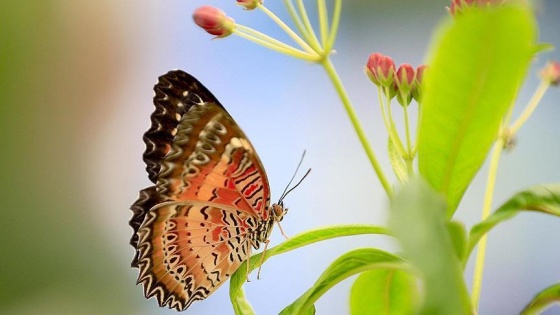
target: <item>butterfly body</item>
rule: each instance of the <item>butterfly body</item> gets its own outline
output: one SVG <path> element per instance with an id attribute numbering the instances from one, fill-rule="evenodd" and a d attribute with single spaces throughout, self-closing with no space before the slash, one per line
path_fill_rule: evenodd
<path id="1" fill-rule="evenodd" d="M 149 176 L 154 185 L 142 190 L 138 199 L 131 207 L 133 214 L 130 224 L 135 230 L 130 244 L 137 250 L 131 266 L 139 268 L 138 283 L 143 283 L 145 297 L 155 297 L 161 306 L 184 310 L 194 301 L 204 299 L 228 279 L 249 256 L 252 248 L 258 249 L 261 242 L 267 241 L 275 221 L 280 221 L 286 211 L 279 205 L 270 205 L 270 189 L 264 169 L 253 147 L 243 132 L 215 97 L 195 78 L 180 70 L 174 70 L 160 77 L 155 89 L 154 102 L 156 109 L 151 118 L 153 124 L 144 136 L 146 147 L 144 158 Z"/>

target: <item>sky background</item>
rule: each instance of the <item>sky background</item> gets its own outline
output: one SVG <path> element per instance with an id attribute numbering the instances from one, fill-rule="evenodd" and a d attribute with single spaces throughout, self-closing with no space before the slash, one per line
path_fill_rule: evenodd
<path id="1" fill-rule="evenodd" d="M 0 3 L 0 178 L 0 245 L 0 314 L 174 314 L 142 296 L 141 289 L 135 285 L 138 270 L 129 268 L 134 250 L 127 244 L 131 235 L 129 206 L 136 198 L 139 190 L 150 185 L 141 157 L 145 147 L 141 136 L 149 126 L 154 84 L 160 75 L 178 67 L 194 75 L 213 92 L 247 134 L 265 166 L 272 190 L 272 199 L 277 200 L 291 176 L 304 149 L 307 153 L 302 167 L 314 169 L 311 174 L 284 202 L 291 210 L 281 223 L 288 236 L 326 225 L 357 223 L 384 225 L 387 217 L 387 199 L 364 153 L 337 96 L 321 67 L 278 54 L 234 36 L 216 40 L 195 26 L 190 15 L 197 7 L 208 4 L 221 7 L 239 23 L 285 40 L 279 30 L 261 13 L 244 11 L 232 1 L 191 0 L 139 1 L 93 1 L 45 0 Z M 377 51 L 390 56 L 398 63 L 423 64 L 434 27 L 446 16 L 447 1 L 405 0 L 391 1 L 345 0 L 339 34 L 332 59 L 349 94 L 368 137 L 386 172 L 392 175 L 386 152 L 386 135 L 377 101 L 376 89 L 362 72 L 369 54 Z M 522 214 L 491 231 L 479 314 L 517 314 L 536 292 L 560 280 L 559 220 L 543 214 Z M 334 259 L 351 249 L 373 246 L 395 251 L 395 242 L 380 236 L 344 238 L 317 244 L 272 258 L 263 266 L 261 278 L 245 285 L 246 294 L 258 314 L 276 314 L 302 294 Z M 498 173 L 495 207 L 519 190 L 535 184 L 559 182 L 560 89 L 550 89 L 534 115 L 520 131 L 516 149 L 503 155 Z M 542 0 L 537 7 L 541 41 L 560 46 L 560 1 Z M 479 220 L 486 174 L 484 167 L 466 194 L 456 217 L 470 227 Z M 350 281 L 345 281 L 330 291 L 317 304 L 317 314 L 346 314 Z M 205 301 L 193 303 L 187 314 L 233 314 L 226 284 Z M 537 57 L 519 97 L 518 110 L 527 102 L 538 83 L 536 73 L 550 59 L 560 60 L 558 51 L 549 51 Z M 266 6 L 287 21 L 282 1 L 268 0 Z M 276 245 L 284 238 L 275 230 L 270 241 Z M 472 265 L 466 271 L 467 284 L 471 283 Z M 560 311 L 559 306 L 545 314 Z"/>

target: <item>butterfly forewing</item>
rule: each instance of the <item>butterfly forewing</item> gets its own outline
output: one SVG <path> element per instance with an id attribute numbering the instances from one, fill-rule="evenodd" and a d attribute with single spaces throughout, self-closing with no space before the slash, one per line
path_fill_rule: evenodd
<path id="1" fill-rule="evenodd" d="M 146 297 L 155 297 L 161 306 L 184 310 L 194 301 L 204 299 L 226 281 L 229 277 L 249 255 L 251 246 L 257 247 L 256 237 L 269 218 L 269 185 L 262 165 L 252 146 L 236 123 L 212 94 L 193 77 L 179 70 L 175 70 L 163 75 L 155 87 L 156 94 L 154 101 L 156 109 L 152 117 L 152 125 L 145 135 L 146 149 L 144 157 L 150 179 L 156 184 L 141 191 L 139 199 L 132 205 L 133 215 L 130 223 L 135 231 L 130 243 L 137 249 L 132 265 L 139 268 L 138 282 L 143 284 Z"/>

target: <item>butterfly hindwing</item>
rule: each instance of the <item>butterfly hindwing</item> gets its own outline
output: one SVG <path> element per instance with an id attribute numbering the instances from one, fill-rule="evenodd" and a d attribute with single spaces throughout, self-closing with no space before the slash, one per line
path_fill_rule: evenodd
<path id="1" fill-rule="evenodd" d="M 167 306 L 181 310 L 187 308 L 193 301 L 205 298 L 227 280 L 243 261 L 247 259 L 250 243 L 248 235 L 255 226 L 247 225 L 246 214 L 238 210 L 218 208 L 206 205 L 196 205 L 185 203 L 168 203 L 154 209 L 148 213 L 145 224 L 139 230 L 140 241 L 139 246 L 139 265 L 140 273 L 138 281 L 143 284 L 146 297 L 156 296 L 160 306 Z"/>

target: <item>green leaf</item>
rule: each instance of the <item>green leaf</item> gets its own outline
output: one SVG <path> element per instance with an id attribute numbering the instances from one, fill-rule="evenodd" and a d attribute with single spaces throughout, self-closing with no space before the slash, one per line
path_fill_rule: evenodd
<path id="1" fill-rule="evenodd" d="M 560 303 L 560 284 L 555 284 L 545 289 L 536 295 L 532 301 L 525 307 L 521 314 L 526 315 L 530 315 L 539 314 L 549 306 L 554 303 Z"/>
<path id="2" fill-rule="evenodd" d="M 499 223 L 512 218 L 522 211 L 535 211 L 560 216 L 560 184 L 551 184 L 547 185 L 542 185 L 534 186 L 523 191 L 517 193 L 500 207 L 489 217 L 471 228 L 467 249 L 467 257 L 468 257 L 482 236 L 490 231 L 495 226 Z"/>
<path id="3" fill-rule="evenodd" d="M 265 252 L 254 255 L 249 259 L 249 272 L 257 268 L 269 258 L 276 255 L 280 254 L 318 242 L 334 238 L 347 236 L 367 234 L 374 234 L 391 235 L 386 228 L 368 225 L 340 225 L 312 230 L 299 234 L 276 246 L 268 249 Z M 250 303 L 245 299 L 242 287 L 247 278 L 247 261 L 245 261 L 232 276 L 230 282 L 230 299 L 233 305 L 234 311 L 236 315 L 242 315 L 244 310 L 250 308 Z"/>
<path id="4" fill-rule="evenodd" d="M 446 205 L 441 195 L 436 192 L 424 181 L 419 176 L 412 179 L 397 192 L 391 199 L 391 208 L 389 222 L 393 232 L 400 242 L 406 258 L 420 271 L 424 281 L 425 297 L 422 308 L 418 314 L 471 314 L 471 306 L 466 286 L 462 277 L 462 266 L 456 254 L 445 216 Z"/>
<path id="5" fill-rule="evenodd" d="M 399 181 L 399 182 L 403 183 L 408 180 L 408 173 L 405 161 L 403 159 L 399 153 L 393 142 L 389 136 L 388 145 L 388 150 L 389 156 L 393 170 Z"/>
<path id="6" fill-rule="evenodd" d="M 352 286 L 350 298 L 350 309 L 352 315 L 388 315 L 413 314 L 417 306 L 418 298 L 417 278 L 411 274 L 401 270 L 389 269 L 376 269 L 361 273 Z"/>
<path id="7" fill-rule="evenodd" d="M 447 217 L 451 218 L 469 184 L 482 165 L 492 144 L 496 140 L 503 117 L 513 104 L 522 81 L 526 74 L 531 60 L 538 47 L 535 42 L 537 30 L 535 21 L 529 9 L 511 5 L 505 5 L 501 7 L 487 10 L 471 10 L 440 27 L 428 63 L 429 67 L 423 82 L 423 97 L 419 130 L 418 160 L 420 173 L 438 191 L 444 194 L 448 202 Z"/>
<path id="8" fill-rule="evenodd" d="M 452 241 L 456 254 L 460 261 L 465 261 L 466 259 L 467 234 L 465 227 L 463 223 L 454 221 L 447 222 L 448 231 Z"/>
<path id="9" fill-rule="evenodd" d="M 246 299 L 243 287 L 242 287 L 236 292 L 235 296 L 230 296 L 234 310 L 235 314 L 252 315 L 256 314 L 254 310 L 248 300 Z M 235 299 L 235 301 L 232 300 Z"/>
<path id="10" fill-rule="evenodd" d="M 342 281 L 351 276 L 361 272 L 378 268 L 410 270 L 409 266 L 404 263 L 400 257 L 375 248 L 365 248 L 351 251 L 343 255 L 333 262 L 322 274 L 312 287 L 293 303 L 284 309 L 280 314 L 286 315 L 299 314 L 306 312 L 308 308 L 312 307 L 317 300 L 332 287 Z"/>

